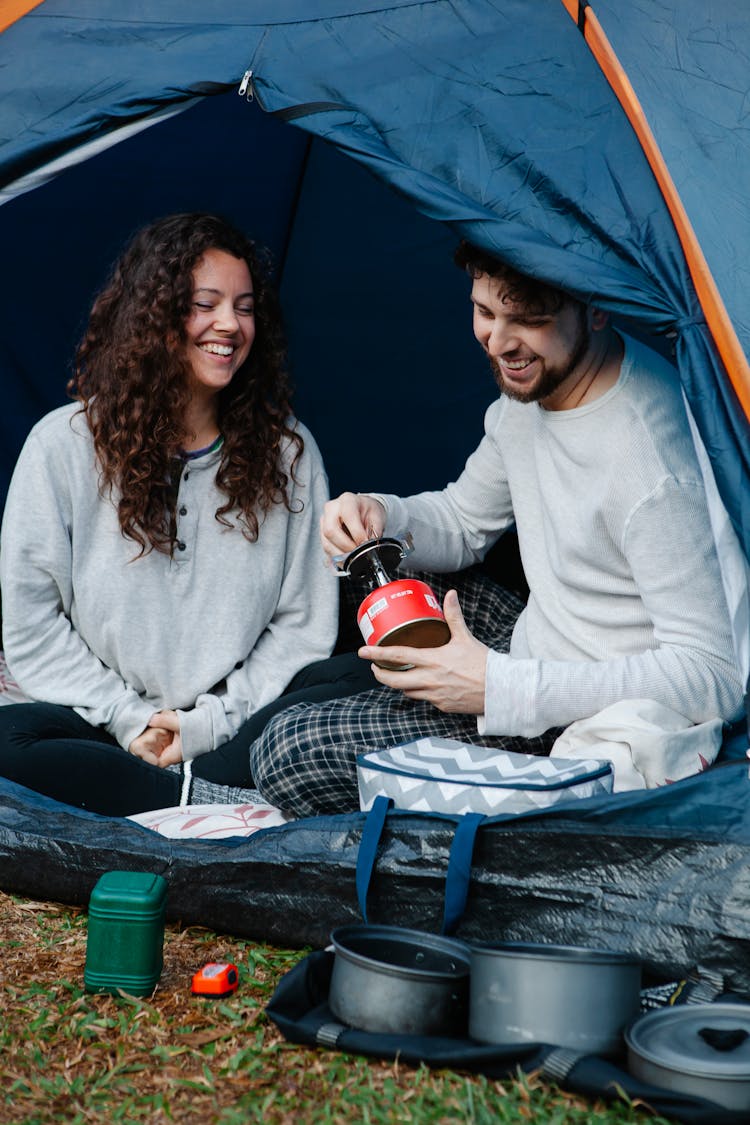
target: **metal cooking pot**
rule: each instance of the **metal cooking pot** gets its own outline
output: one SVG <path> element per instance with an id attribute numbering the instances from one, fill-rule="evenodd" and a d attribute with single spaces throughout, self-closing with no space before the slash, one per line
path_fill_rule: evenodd
<path id="1" fill-rule="evenodd" d="M 580 947 L 522 943 L 502 943 L 495 945 L 470 945 L 470 966 L 471 974 L 469 1032 L 473 1039 L 483 1042 L 501 1044 L 536 1042 L 558 1045 L 584 1053 L 615 1054 L 621 1047 L 623 1029 L 640 1010 L 641 965 L 637 959 L 629 955 Z"/>
<path id="2" fill-rule="evenodd" d="M 334 930 L 330 937 L 335 953 L 329 996 L 329 1007 L 338 1019 L 354 1028 L 380 1033 L 463 1036 L 466 1032 L 468 1005 L 469 953 L 463 943 L 452 939 L 405 928 L 370 925 L 352 925 Z"/>
<path id="3" fill-rule="evenodd" d="M 704 1098 L 730 1110 L 750 1111 L 750 1005 L 717 1002 L 708 1004 L 692 1004 L 655 1010 L 635 1020 L 625 1031 L 628 1054 L 628 1068 L 634 1076 L 645 1082 L 674 1091 Z"/>

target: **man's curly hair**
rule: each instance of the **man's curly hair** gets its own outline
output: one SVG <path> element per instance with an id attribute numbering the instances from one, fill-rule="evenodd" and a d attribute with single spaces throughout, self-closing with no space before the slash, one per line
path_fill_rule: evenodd
<path id="1" fill-rule="evenodd" d="M 95 301 L 84 336 L 77 350 L 69 394 L 80 401 L 91 430 L 101 474 L 101 487 L 115 497 L 122 534 L 139 544 L 141 555 L 153 549 L 170 554 L 174 546 L 170 507 L 170 476 L 172 464 L 186 438 L 183 421 L 189 397 L 186 321 L 193 302 L 193 270 L 206 252 L 216 248 L 246 261 L 253 281 L 255 300 L 255 338 L 247 360 L 217 397 L 218 423 L 223 440 L 216 484 L 227 499 L 214 514 L 227 527 L 236 523 L 250 541 L 258 538 L 259 516 L 281 502 L 289 509 L 288 476 L 281 463 L 281 449 L 290 441 L 295 450 L 290 467 L 291 474 L 303 450 L 303 439 L 290 427 L 291 396 L 280 310 L 270 279 L 271 266 L 269 253 L 219 216 L 188 212 L 160 219 L 138 232 L 113 269 L 111 277 Z"/>
<path id="2" fill-rule="evenodd" d="M 520 272 L 483 249 L 475 246 L 463 239 L 456 248 L 454 254 L 454 262 L 473 279 L 485 274 L 503 284 L 504 290 L 503 303 L 512 302 L 525 307 L 530 313 L 556 315 L 567 303 L 582 304 L 576 299 L 559 289 Z"/>

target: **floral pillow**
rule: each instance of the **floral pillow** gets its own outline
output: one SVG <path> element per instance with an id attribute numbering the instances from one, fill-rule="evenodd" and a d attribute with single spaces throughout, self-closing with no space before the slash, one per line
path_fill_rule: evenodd
<path id="1" fill-rule="evenodd" d="M 284 825 L 288 819 L 281 811 L 270 805 L 259 803 L 255 804 L 226 805 L 222 804 L 192 805 L 162 809 L 136 814 L 128 818 L 169 838 L 221 839 L 236 836 L 248 836 L 261 829 Z"/>

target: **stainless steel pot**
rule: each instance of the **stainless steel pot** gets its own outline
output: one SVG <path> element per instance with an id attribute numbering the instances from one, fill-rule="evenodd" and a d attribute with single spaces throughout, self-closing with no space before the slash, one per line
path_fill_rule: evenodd
<path id="1" fill-rule="evenodd" d="M 469 954 L 464 944 L 452 939 L 405 928 L 370 925 L 355 925 L 336 929 L 331 935 L 335 955 L 329 994 L 329 1006 L 338 1019 L 352 1027 L 373 1032 L 462 1036 L 466 1033 L 468 1006 Z"/>
<path id="2" fill-rule="evenodd" d="M 692 1004 L 655 1010 L 635 1020 L 624 1032 L 628 1051 L 628 1068 L 634 1076 L 645 1082 L 674 1091 L 704 1098 L 730 1110 L 750 1111 L 750 1005 L 717 1002 L 708 1004 Z"/>
<path id="3" fill-rule="evenodd" d="M 640 1010 L 641 963 L 630 955 L 578 947 L 523 943 L 503 943 L 495 945 L 470 945 L 470 964 L 471 974 L 469 1032 L 472 1038 L 482 1042 L 501 1044 L 539 1042 L 566 1047 L 584 1053 L 615 1054 L 622 1046 L 622 1031 Z"/>

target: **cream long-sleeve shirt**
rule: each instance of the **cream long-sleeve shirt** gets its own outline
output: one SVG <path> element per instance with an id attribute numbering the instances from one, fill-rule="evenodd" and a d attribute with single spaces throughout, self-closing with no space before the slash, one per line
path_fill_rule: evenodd
<path id="1" fill-rule="evenodd" d="M 665 359 L 628 337 L 618 383 L 600 398 L 575 410 L 556 412 L 500 397 L 486 412 L 484 437 L 459 478 L 442 491 L 409 497 L 379 496 L 388 511 L 386 535 L 410 528 L 416 546 L 408 565 L 435 571 L 452 571 L 480 560 L 503 531 L 515 521 L 530 597 L 514 629 L 510 654 L 488 654 L 484 715 L 479 720 L 480 733 L 531 736 L 594 714 L 621 699 L 650 698 L 674 709 L 693 722 L 736 718 L 741 712 L 743 696 L 704 489 L 676 374 Z"/>
<path id="2" fill-rule="evenodd" d="M 308 429 L 295 423 L 306 444 L 291 486 L 291 512 L 277 504 L 262 518 L 258 540 L 251 544 L 236 526 L 228 530 L 214 518 L 223 498 L 214 485 L 220 451 L 186 462 L 176 504 L 179 543 L 172 559 L 155 551 L 137 559 L 137 544 L 122 535 L 112 499 L 100 493 L 92 437 L 76 403 L 47 414 L 31 431 L 15 469 L 5 509 L 0 546 L 4 647 L 9 667 L 25 693 L 34 699 L 71 706 L 90 723 L 104 727 L 126 749 L 159 708 L 179 712 L 184 758 L 192 758 L 227 742 L 251 714 L 277 696 L 300 668 L 331 653 L 337 630 L 337 582 L 324 563 L 318 540 L 318 521 L 329 490 L 320 454 Z M 281 454 L 288 468 L 289 448 Z"/>

